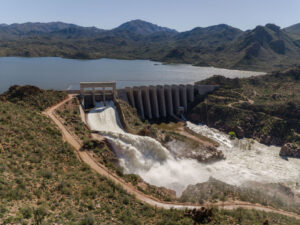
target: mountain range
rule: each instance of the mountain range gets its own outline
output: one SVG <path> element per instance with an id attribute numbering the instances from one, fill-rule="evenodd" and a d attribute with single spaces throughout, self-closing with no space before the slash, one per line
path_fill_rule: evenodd
<path id="1" fill-rule="evenodd" d="M 134 20 L 125 23 L 116 28 L 109 30 L 100 29 L 95 27 L 84 27 L 73 24 L 58 22 L 44 23 L 0 24 L 0 56 L 23 56 L 28 57 L 51 56 L 86 59 L 101 58 L 148 59 L 170 63 L 187 63 L 199 66 L 210 66 L 227 68 L 261 70 L 266 71 L 300 65 L 300 23 L 283 29 L 273 24 L 268 24 L 264 26 L 258 26 L 251 30 L 243 31 L 225 24 L 206 27 L 197 27 L 189 31 L 181 32 L 140 20 Z"/>

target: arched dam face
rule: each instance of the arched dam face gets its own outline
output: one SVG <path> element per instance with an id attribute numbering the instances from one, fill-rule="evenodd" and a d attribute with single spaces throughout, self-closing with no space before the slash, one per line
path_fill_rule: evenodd
<path id="1" fill-rule="evenodd" d="M 121 165 L 124 169 L 125 173 L 131 173 L 140 175 L 145 181 L 151 184 L 164 187 L 175 190 L 179 197 L 188 185 L 205 182 L 211 177 L 232 185 L 242 185 L 248 182 L 254 181 L 264 183 L 284 183 L 290 186 L 294 191 L 297 187 L 296 185 L 300 178 L 300 160 L 291 158 L 287 161 L 279 157 L 280 148 L 278 147 L 264 145 L 252 140 L 245 139 L 239 140 L 231 140 L 227 135 L 203 125 L 197 125 L 187 122 L 187 126 L 194 131 L 217 141 L 220 145 L 219 149 L 224 153 L 226 159 L 209 164 L 205 163 L 200 163 L 194 159 L 177 158 L 167 149 L 154 139 L 149 137 L 139 136 L 126 133 L 120 124 L 119 118 L 113 102 L 108 102 L 105 107 L 103 103 L 98 103 L 97 106 L 88 113 L 88 123 L 92 130 L 96 130 L 106 137 L 112 145 L 119 160 Z"/>
<path id="2" fill-rule="evenodd" d="M 149 119 L 156 119 L 177 116 L 182 113 L 187 112 L 189 104 L 193 103 L 196 96 L 204 95 L 214 90 L 218 87 L 214 85 L 159 85 L 155 86 L 150 86 L 128 87 L 125 88 L 126 93 L 125 100 L 129 102 L 132 107 L 136 108 L 142 120 Z"/>

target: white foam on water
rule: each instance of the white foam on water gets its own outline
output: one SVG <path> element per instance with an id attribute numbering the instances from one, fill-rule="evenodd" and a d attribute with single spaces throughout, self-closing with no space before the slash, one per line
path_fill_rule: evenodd
<path id="1" fill-rule="evenodd" d="M 227 159 L 213 164 L 211 165 L 215 168 L 220 168 L 221 164 L 226 172 L 222 173 L 225 175 L 226 179 L 220 179 L 226 182 L 228 177 L 227 183 L 230 183 L 239 185 L 247 181 L 270 182 L 275 182 L 273 183 L 282 182 L 294 186 L 297 182 L 300 183 L 300 159 L 292 158 L 285 160 L 279 156 L 280 147 L 272 146 L 261 144 L 254 140 L 245 138 L 240 140 L 239 139 L 231 140 L 229 136 L 217 130 L 204 125 L 197 125 L 187 122 L 188 127 L 195 132 L 203 135 L 217 141 L 220 145 L 218 149 L 222 151 L 226 158 Z"/>
<path id="2" fill-rule="evenodd" d="M 113 102 L 111 101 L 106 101 L 106 104 L 103 103 L 105 102 L 101 102 L 97 103 L 96 107 L 89 112 L 88 116 L 88 120 L 93 121 L 90 124 L 89 121 L 88 122 L 91 129 L 91 130 L 95 130 L 99 131 L 108 132 L 125 133 L 122 127 Z"/>
<path id="3" fill-rule="evenodd" d="M 176 159 L 169 151 L 153 138 L 129 134 L 124 131 L 120 124 L 119 118 L 113 102 L 107 102 L 107 105 L 99 104 L 88 114 L 88 122 L 92 130 L 97 130 L 110 141 L 113 146 L 120 161 L 120 163 L 126 173 L 132 173 L 140 175 L 147 182 L 157 186 L 161 186 L 175 190 L 178 196 L 181 195 L 182 191 L 190 184 L 194 184 L 204 182 L 212 177 L 232 185 L 240 185 L 248 181 L 269 182 L 283 182 L 293 186 L 300 181 L 300 159 L 293 159 L 285 160 L 279 157 L 279 148 L 277 147 L 264 145 L 252 140 L 230 140 L 228 136 L 216 130 L 203 125 L 197 125 L 187 122 L 187 126 L 192 130 L 205 136 L 212 138 L 220 144 L 219 150 L 223 152 L 227 159 L 209 164 L 200 163 L 193 159 Z"/>

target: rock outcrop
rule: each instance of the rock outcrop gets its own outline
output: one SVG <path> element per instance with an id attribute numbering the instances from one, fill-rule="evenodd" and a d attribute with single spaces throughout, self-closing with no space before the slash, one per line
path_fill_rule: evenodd
<path id="1" fill-rule="evenodd" d="M 204 163 L 210 163 L 225 159 L 225 157 L 222 151 L 218 150 L 215 146 L 199 142 L 200 143 L 194 142 L 192 145 L 190 139 L 184 141 L 177 140 L 173 140 L 165 144 L 168 149 L 172 154 L 174 156 L 177 158 L 195 159 L 199 162 Z"/>
<path id="2" fill-rule="evenodd" d="M 192 105 L 186 116 L 188 120 L 196 124 L 204 124 L 217 129 L 226 133 L 231 131 L 235 132 L 238 138 L 252 138 L 264 144 L 282 146 L 287 142 L 294 143 L 300 143 L 300 106 L 299 102 L 300 84 L 300 67 L 280 72 L 275 72 L 262 76 L 257 76 L 249 78 L 238 78 L 232 79 L 219 76 L 214 76 L 205 80 L 195 83 L 201 85 L 219 85 L 219 88 Z M 276 31 L 277 27 L 269 26 Z"/>
<path id="3" fill-rule="evenodd" d="M 300 147 L 294 144 L 288 143 L 286 143 L 281 149 L 279 154 L 281 155 L 279 156 L 286 157 L 293 157 L 300 158 Z"/>

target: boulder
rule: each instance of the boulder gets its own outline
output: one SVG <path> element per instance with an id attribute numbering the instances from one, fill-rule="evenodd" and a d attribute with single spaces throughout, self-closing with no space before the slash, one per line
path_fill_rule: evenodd
<path id="1" fill-rule="evenodd" d="M 285 157 L 293 157 L 300 158 L 300 150 L 299 146 L 295 145 L 296 144 L 286 143 L 281 149 L 279 155 Z"/>

